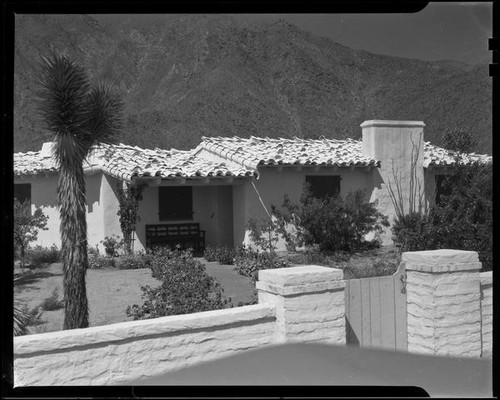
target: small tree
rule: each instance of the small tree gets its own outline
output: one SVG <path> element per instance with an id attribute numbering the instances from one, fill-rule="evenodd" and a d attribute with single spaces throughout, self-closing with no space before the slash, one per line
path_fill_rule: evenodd
<path id="1" fill-rule="evenodd" d="M 39 230 L 47 230 L 46 226 L 48 218 L 38 207 L 32 216 L 30 206 L 27 202 L 22 203 L 14 197 L 14 244 L 15 248 L 19 253 L 21 268 L 24 270 L 25 265 L 26 251 L 30 243 L 37 240 L 37 237 Z"/>
<path id="2" fill-rule="evenodd" d="M 118 191 L 119 209 L 117 215 L 119 216 L 120 224 L 123 236 L 123 242 L 126 253 L 130 255 L 133 251 L 133 235 L 135 231 L 137 222 L 141 219 L 140 218 L 138 213 L 139 203 L 143 198 L 142 193 L 144 186 L 142 185 L 137 186 L 135 185 L 131 185 L 127 183 L 125 188 L 118 186 Z"/>

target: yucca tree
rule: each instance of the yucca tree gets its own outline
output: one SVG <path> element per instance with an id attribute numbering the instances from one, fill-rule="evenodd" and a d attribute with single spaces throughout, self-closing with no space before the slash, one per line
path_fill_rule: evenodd
<path id="1" fill-rule="evenodd" d="M 63 329 L 86 328 L 89 324 L 89 317 L 85 278 L 88 265 L 86 209 L 86 192 L 83 168 L 83 164 L 94 144 L 111 142 L 118 132 L 122 124 L 121 116 L 122 104 L 119 98 L 114 95 L 110 87 L 104 84 L 92 85 L 84 68 L 65 55 L 54 55 L 42 58 L 38 84 L 39 111 L 48 128 L 54 135 L 53 155 L 59 166 L 59 174 L 57 186 L 57 202 L 60 214 L 61 253 L 63 264 L 63 279 L 65 311 Z"/>

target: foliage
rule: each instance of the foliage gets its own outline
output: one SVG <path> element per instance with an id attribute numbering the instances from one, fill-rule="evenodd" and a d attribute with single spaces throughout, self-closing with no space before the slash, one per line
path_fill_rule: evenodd
<path id="1" fill-rule="evenodd" d="M 301 210 L 299 206 L 291 202 L 287 194 L 285 194 L 282 206 L 283 211 L 279 210 L 276 206 L 271 205 L 272 214 L 275 219 L 275 224 L 277 233 L 282 236 L 285 240 L 288 251 L 296 251 L 297 247 L 303 246 L 304 242 L 305 232 L 304 228 L 301 223 L 300 214 L 301 216 Z M 304 189 L 307 193 L 309 187 L 306 185 Z"/>
<path id="2" fill-rule="evenodd" d="M 279 237 L 277 233 L 277 226 L 272 219 L 264 219 L 250 218 L 247 223 L 246 227 L 249 231 L 250 237 L 254 245 L 260 250 L 265 252 L 274 253 L 276 249 L 276 245 L 279 241 Z"/>
<path id="3" fill-rule="evenodd" d="M 114 268 L 116 265 L 115 259 L 110 257 L 100 255 L 100 253 L 94 251 L 90 252 L 89 250 L 88 265 L 88 269 L 93 269 Z"/>
<path id="4" fill-rule="evenodd" d="M 118 215 L 123 236 L 123 243 L 126 254 L 132 254 L 133 250 L 133 231 L 135 233 L 136 225 L 140 218 L 138 213 L 139 203 L 143 198 L 142 193 L 144 186 L 140 185 L 132 185 L 127 183 L 125 188 L 118 184 L 118 191 L 119 209 L 117 215 Z"/>
<path id="5" fill-rule="evenodd" d="M 40 208 L 37 208 L 32 216 L 31 211 L 29 204 L 25 203 L 21 203 L 14 197 L 14 248 L 18 251 L 21 263 L 21 268 L 24 268 L 26 260 L 26 252 L 30 243 L 37 240 L 37 237 L 39 230 L 47 230 L 46 226 L 48 218 L 42 211 Z"/>
<path id="6" fill-rule="evenodd" d="M 154 318 L 170 315 L 177 315 L 226 308 L 230 307 L 230 300 L 223 295 L 223 290 L 217 282 L 207 274 L 203 264 L 193 258 L 192 253 L 188 251 L 170 250 L 166 248 L 160 248 L 149 255 L 151 263 L 152 276 L 162 281 L 159 287 L 141 286 L 144 302 L 141 306 L 135 304 L 126 308 L 127 316 L 132 316 L 134 320 Z"/>
<path id="7" fill-rule="evenodd" d="M 43 310 L 48 311 L 52 311 L 60 309 L 64 307 L 64 301 L 59 298 L 59 289 L 56 287 L 48 298 L 44 299 L 40 306 Z"/>
<path id="8" fill-rule="evenodd" d="M 13 318 L 14 332 L 14 336 L 20 336 L 25 335 L 29 333 L 28 328 L 31 326 L 35 326 L 41 324 L 45 322 L 41 319 L 43 313 L 38 306 L 30 310 L 26 304 L 19 301 L 14 301 L 14 314 Z"/>
<path id="9" fill-rule="evenodd" d="M 350 257 L 349 253 L 343 251 L 331 252 L 320 251 L 318 245 L 314 245 L 309 247 L 298 253 L 288 257 L 289 261 L 295 264 L 304 264 L 309 265 L 313 264 L 315 265 L 334 266 L 341 262 L 345 262 L 349 261 Z"/>
<path id="10" fill-rule="evenodd" d="M 150 263 L 144 252 L 136 254 L 127 254 L 122 257 L 116 264 L 117 268 L 123 270 L 150 268 Z"/>
<path id="11" fill-rule="evenodd" d="M 240 250 L 224 246 L 222 247 L 218 247 L 206 246 L 204 253 L 204 257 L 208 262 L 216 261 L 222 264 L 227 265 L 234 265 L 234 260 L 239 251 Z"/>
<path id="12" fill-rule="evenodd" d="M 302 205 L 300 212 L 300 223 L 304 232 L 304 244 L 309 245 L 318 244 L 321 251 L 332 252 L 344 251 L 349 252 L 374 246 L 374 242 L 369 242 L 364 239 L 365 235 L 372 231 L 381 232 L 383 226 L 389 226 L 387 218 L 378 211 L 376 202 L 367 202 L 365 190 L 350 191 L 345 198 L 340 196 L 318 199 L 313 197 L 310 193 L 306 192 L 301 199 Z"/>
<path id="13" fill-rule="evenodd" d="M 114 257 L 118 256 L 118 250 L 122 248 L 123 246 L 123 240 L 121 239 L 116 235 L 111 235 L 113 236 L 106 236 L 103 241 L 99 242 L 104 245 L 106 255 L 109 257 Z"/>
<path id="14" fill-rule="evenodd" d="M 86 207 L 86 190 L 83 169 L 83 163 L 94 145 L 113 141 L 122 128 L 121 112 L 122 103 L 109 86 L 102 84 L 92 85 L 91 80 L 84 68 L 65 55 L 52 54 L 41 59 L 37 93 L 39 104 L 39 111 L 48 129 L 54 136 L 54 144 L 52 154 L 58 164 L 59 170 L 57 188 L 57 203 L 60 213 L 61 253 L 63 264 L 63 274 L 65 306 L 63 329 L 85 328 L 89 326 L 88 304 L 85 280 L 85 274 L 88 267 Z"/>
<path id="15" fill-rule="evenodd" d="M 446 248 L 477 251 L 484 271 L 492 270 L 492 262 L 493 244 L 492 240 L 493 228 L 493 206 L 492 202 L 493 190 L 492 186 L 493 178 L 493 171 L 492 164 L 476 162 L 466 163 L 461 162 L 463 152 L 472 152 L 470 146 L 473 142 L 469 133 L 459 130 L 453 130 L 454 134 L 445 135 L 444 139 L 450 149 L 457 152 L 454 173 L 443 180 L 443 187 L 448 195 L 442 195 L 438 204 L 433 204 L 427 214 L 416 214 L 406 215 L 396 221 L 393 227 L 394 241 L 402 251 L 439 249 Z"/>
<path id="16" fill-rule="evenodd" d="M 30 260 L 30 264 L 36 266 L 44 264 L 50 264 L 55 263 L 60 261 L 60 251 L 54 243 L 50 248 L 46 248 L 38 245 L 33 248 L 28 249 L 26 254 L 28 259 Z"/>
<path id="17" fill-rule="evenodd" d="M 258 271 L 260 270 L 292 267 L 292 265 L 289 261 L 280 258 L 273 253 L 260 252 L 249 249 L 245 249 L 235 258 L 235 269 L 240 274 L 251 278 L 253 282 L 258 281 Z"/>

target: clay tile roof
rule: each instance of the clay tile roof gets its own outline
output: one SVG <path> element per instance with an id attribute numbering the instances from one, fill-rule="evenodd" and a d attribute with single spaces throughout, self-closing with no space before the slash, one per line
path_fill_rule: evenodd
<path id="1" fill-rule="evenodd" d="M 429 166 L 446 166 L 455 165 L 457 157 L 455 152 L 430 144 L 430 142 L 425 142 L 424 147 L 424 159 L 423 166 L 427 168 Z M 492 156 L 481 154 L 470 153 L 466 154 L 460 154 L 460 163 L 480 162 L 484 163 L 488 163 L 492 162 Z"/>
<path id="2" fill-rule="evenodd" d="M 231 137 L 203 137 L 202 147 L 209 151 L 239 163 L 249 168 L 255 168 L 259 165 L 315 165 L 326 166 L 330 165 L 343 166 L 378 166 L 380 161 L 367 157 L 363 153 L 363 146 L 361 141 L 350 139 L 345 140 L 327 139 L 307 139 L 295 138 L 291 139 L 277 138 L 262 138 L 253 136 L 249 138 Z"/>
<path id="3" fill-rule="evenodd" d="M 185 178 L 204 177 L 232 177 L 253 176 L 255 172 L 244 167 L 229 168 L 223 163 L 214 162 L 194 155 L 194 150 L 180 150 L 144 149 L 123 144 L 108 145 L 102 144 L 95 147 L 84 164 L 84 168 L 98 168 L 109 175 L 125 180 L 130 181 L 132 177 L 155 177 L 170 178 L 181 177 Z M 40 152 L 14 153 L 14 174 L 21 175 L 57 172 L 58 168 L 53 158 L 49 155 L 44 155 Z"/>

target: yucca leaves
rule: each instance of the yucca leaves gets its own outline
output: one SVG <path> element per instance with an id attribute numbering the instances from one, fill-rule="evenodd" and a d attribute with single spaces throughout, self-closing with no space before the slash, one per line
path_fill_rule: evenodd
<path id="1" fill-rule="evenodd" d="M 65 307 L 64 329 L 84 328 L 88 326 L 88 303 L 86 293 L 85 276 L 88 265 L 85 183 L 83 165 L 93 145 L 103 142 L 111 143 L 121 127 L 121 115 L 122 103 L 109 87 L 103 84 L 92 86 L 85 70 L 67 56 L 54 54 L 43 59 L 40 68 L 38 97 L 39 101 L 39 111 L 48 128 L 54 135 L 53 155 L 60 167 L 57 189 L 57 200 L 60 214 L 61 254 L 63 265 L 63 279 Z"/>

